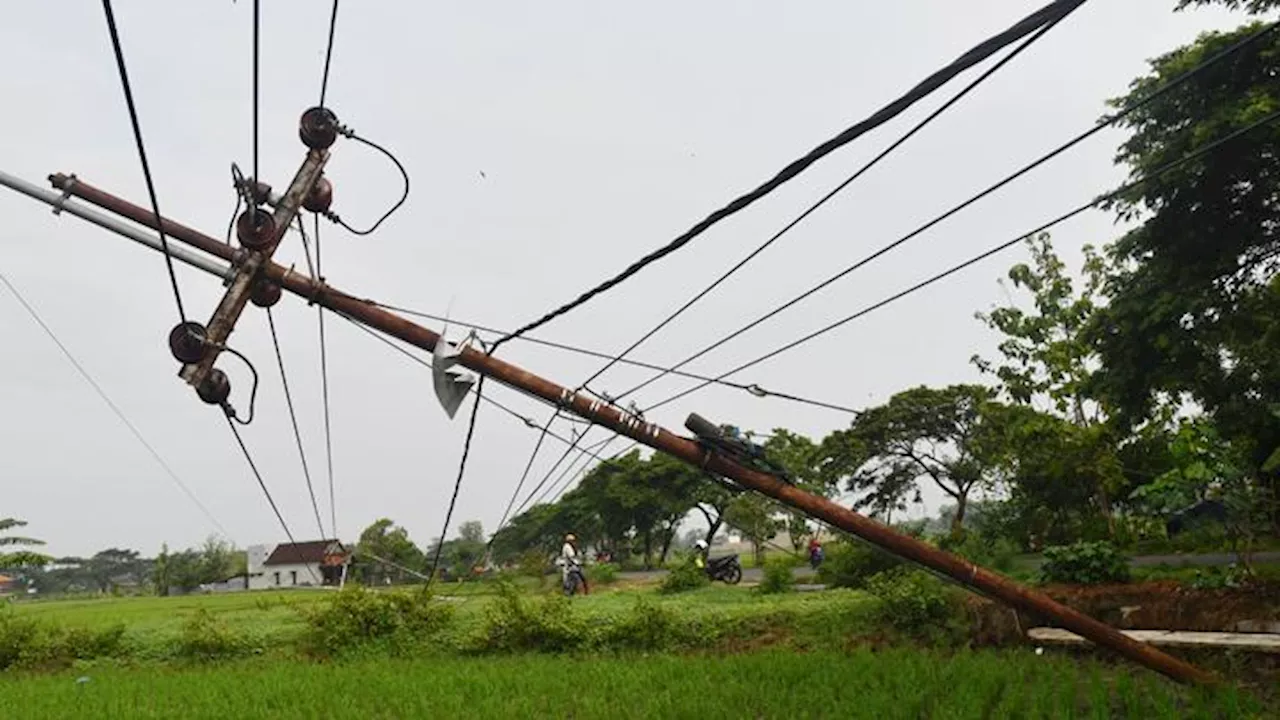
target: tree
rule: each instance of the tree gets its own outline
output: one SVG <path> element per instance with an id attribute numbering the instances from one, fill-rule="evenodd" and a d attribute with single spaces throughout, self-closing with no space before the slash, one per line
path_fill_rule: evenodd
<path id="1" fill-rule="evenodd" d="M 758 493 L 745 492 L 735 496 L 729 503 L 726 509 L 724 519 L 728 525 L 740 531 L 752 544 L 757 565 L 762 565 L 764 560 L 764 545 L 775 536 L 783 524 L 775 517 L 774 507 L 768 498 Z"/>
<path id="2" fill-rule="evenodd" d="M 811 492 L 826 495 L 830 485 L 824 480 L 821 468 L 819 446 L 807 437 L 777 427 L 763 446 L 768 458 L 784 468 L 797 486 Z M 809 516 L 801 511 L 788 509 L 785 513 L 785 527 L 794 552 L 799 553 L 803 550 L 812 531 Z"/>
<path id="3" fill-rule="evenodd" d="M 1274 349 L 1280 346 L 1280 230 L 1280 127 L 1272 123 L 1255 129 L 1205 155 L 1128 190 L 1110 205 L 1121 219 L 1136 225 L 1107 249 L 1114 269 L 1104 288 L 1109 301 L 1092 331 L 1104 364 L 1096 384 L 1127 425 L 1138 425 L 1158 414 L 1162 403 L 1191 401 L 1208 413 L 1226 440 L 1243 453 L 1250 471 L 1271 494 L 1272 523 L 1280 527 L 1276 498 L 1279 473 L 1265 468 L 1280 442 L 1280 358 Z M 1131 132 L 1115 158 L 1136 176 L 1191 153 L 1268 115 L 1280 106 L 1280 39 L 1273 33 L 1195 75 L 1124 118 L 1121 124 Z M 1209 33 L 1150 62 L 1152 71 L 1132 82 L 1129 94 L 1112 104 L 1129 104 L 1260 29 L 1256 23 L 1229 32 Z M 1222 2 L 1229 7 L 1270 8 L 1276 2 Z"/>
<path id="4" fill-rule="evenodd" d="M 939 389 L 920 387 L 896 394 L 884 405 L 867 410 L 857 417 L 848 430 L 834 432 L 823 444 L 823 471 L 830 477 L 844 478 L 849 490 L 860 494 L 857 505 L 890 512 L 905 505 L 907 498 L 919 499 L 919 481 L 927 479 L 957 504 L 951 533 L 960 535 L 970 495 L 981 486 L 994 484 L 1001 466 L 1000 454 L 1005 450 L 992 390 L 978 385 L 957 385 Z"/>
<path id="5" fill-rule="evenodd" d="M 438 548 L 441 539 L 437 538 L 429 545 L 426 556 L 433 559 L 439 549 L 441 566 L 449 569 L 458 577 L 465 577 L 483 561 L 486 549 L 483 526 L 478 519 L 461 523 L 457 537 L 444 542 L 443 547 Z"/>
<path id="6" fill-rule="evenodd" d="M 382 518 L 369 525 L 360 535 L 355 552 L 356 559 L 352 568 L 365 584 L 384 583 L 392 579 L 403 583 L 406 577 L 406 568 L 411 571 L 425 570 L 425 559 L 421 551 L 409 538 L 406 529 L 394 525 L 393 520 Z"/>
<path id="7" fill-rule="evenodd" d="M 1072 442 L 1093 442 L 1095 451 L 1105 453 L 1112 434 L 1103 425 L 1109 420 L 1103 406 L 1091 392 L 1100 365 L 1096 348 L 1087 333 L 1100 312 L 1098 297 L 1109 270 L 1104 258 L 1090 246 L 1084 246 L 1084 287 L 1078 294 L 1062 260 L 1057 256 L 1047 232 L 1028 240 L 1032 264 L 1018 263 L 1007 274 L 1014 287 L 1030 292 L 1034 309 L 1028 312 L 1012 304 L 976 316 L 1005 337 L 998 347 L 1003 360 L 998 364 L 975 355 L 971 360 L 982 372 L 995 375 L 1001 382 L 1000 390 L 1014 402 L 1031 408 L 1042 403 L 1047 411 L 1067 421 L 1080 431 Z M 1112 501 L 1122 481 L 1117 472 L 1095 473 L 1081 468 L 1077 476 L 1094 478 L 1097 510 L 1106 521 L 1109 536 L 1115 533 Z M 1057 424 L 1056 431 L 1070 434 L 1073 429 Z M 1037 448 L 1026 448 L 1034 454 Z"/>
<path id="8" fill-rule="evenodd" d="M 21 567 L 41 567 L 50 560 L 48 556 L 28 550 L 18 550 L 11 552 L 0 552 L 0 567 L 10 568 Z M 6 548 L 40 546 L 45 545 L 43 541 L 28 537 L 8 535 L 0 535 L 0 547 Z M 13 518 L 0 518 L 0 534 L 16 528 L 24 527 L 29 523 L 25 521 Z"/>
<path id="9" fill-rule="evenodd" d="M 100 592 L 110 592 L 119 585 L 128 583 L 142 584 L 145 574 L 145 563 L 141 559 L 138 551 L 118 548 L 110 548 L 99 552 L 87 560 L 85 568 Z"/>

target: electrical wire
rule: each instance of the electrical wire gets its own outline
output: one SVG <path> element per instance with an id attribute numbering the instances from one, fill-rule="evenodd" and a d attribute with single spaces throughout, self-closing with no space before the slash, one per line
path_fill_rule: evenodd
<path id="1" fill-rule="evenodd" d="M 317 306 L 317 312 L 324 421 L 326 455 L 331 525 L 334 537 L 339 537 L 336 522 L 336 498 L 335 491 L 329 384 L 327 368 L 327 346 L 323 306 Z M 317 281 L 323 284 L 324 280 L 321 271 L 320 224 L 318 215 L 315 215 L 315 244 L 316 248 L 315 273 Z M 337 2 L 335 1 L 335 16 Z"/>
<path id="2" fill-rule="evenodd" d="M 137 151 L 139 155 L 146 184 L 170 280 L 181 322 L 186 323 L 186 315 L 176 276 L 176 272 L 166 235 L 163 229 L 162 217 L 158 203 L 157 196 L 146 153 L 144 141 L 129 79 L 112 5 L 110 0 L 102 0 L 111 41 L 131 123 Z"/>
<path id="3" fill-rule="evenodd" d="M 319 101 L 319 107 L 324 107 L 325 103 L 334 43 L 339 1 L 333 0 L 329 27 L 327 45 Z"/>
<path id="4" fill-rule="evenodd" d="M 436 575 L 447 536 L 448 529 L 464 477 L 468 458 L 472 442 L 485 382 L 486 376 L 481 375 L 475 391 L 476 398 L 472 408 L 455 483 L 429 574 L 426 584 L 428 589 Z"/>
<path id="5" fill-rule="evenodd" d="M 902 236 L 850 265 L 813 287 L 724 336 L 674 365 L 673 369 L 678 369 L 716 349 L 763 323 L 936 226 L 1019 179 L 1065 152 L 1193 78 L 1203 71 L 1275 31 L 1280 24 L 1273 23 L 1208 59 L 1135 102 L 1104 118 L 1076 136 Z M 669 374 L 664 371 L 646 381 L 620 394 L 619 399 L 638 391 Z"/>
<path id="6" fill-rule="evenodd" d="M 546 439 L 551 425 L 561 415 L 561 411 L 558 407 L 551 417 L 542 426 L 533 450 L 507 505 L 497 525 L 498 530 L 504 526 L 511 513 L 516 500 L 525 484 L 539 451 Z"/>
<path id="7" fill-rule="evenodd" d="M 591 457 L 584 453 L 568 464 L 557 479 L 551 483 L 534 504 L 542 503 L 550 496 L 556 493 L 557 486 L 561 486 L 565 489 L 588 469 Z M 607 438 L 587 447 L 598 452 L 613 442 L 615 438 Z M 586 461 L 577 475 L 570 475 L 577 463 L 582 460 Z M 566 478 L 570 481 L 565 483 Z"/>
<path id="8" fill-rule="evenodd" d="M 259 179 L 259 93 L 260 71 L 260 0 L 254 0 L 253 4 L 252 63 L 252 116 L 253 187 L 256 193 L 257 184 Z"/>
<path id="9" fill-rule="evenodd" d="M 54 343 L 83 379 L 87 382 L 113 413 L 137 440 L 169 477 L 221 534 L 225 538 L 232 537 L 227 530 L 201 501 L 130 420 L 64 344 L 28 301 L 3 273 L 0 273 L 0 280 L 36 323 Z"/>
<path id="10" fill-rule="evenodd" d="M 676 376 L 695 380 L 710 381 L 728 387 L 748 392 L 758 397 L 772 397 L 856 415 L 859 411 L 847 406 L 763 388 L 756 384 L 721 380 L 705 375 L 628 358 L 616 358 L 620 364 L 669 373 Z M 480 324 L 411 309 L 400 306 L 366 300 L 368 304 L 402 314 L 466 326 L 488 334 L 502 335 L 508 332 Z M 559 342 L 523 335 L 513 339 L 610 361 L 616 357 L 607 353 Z"/>
<path id="11" fill-rule="evenodd" d="M 404 186 L 402 194 L 396 203 L 387 211 L 370 227 L 364 230 L 357 230 L 345 222 L 337 213 L 330 211 L 324 213 L 326 218 L 358 236 L 367 236 L 377 230 L 379 226 L 400 208 L 406 201 L 410 192 L 410 178 L 408 172 L 396 156 L 380 144 L 367 139 L 350 130 L 346 130 L 344 134 L 352 139 L 376 150 L 391 160 L 401 174 Z"/>
<path id="12" fill-rule="evenodd" d="M 676 251 L 719 222 L 744 209 L 798 175 L 822 158 L 892 119 L 940 87 L 952 78 L 1009 45 L 1074 11 L 1085 0 L 1055 0 L 1004 31 L 984 41 L 921 82 L 905 94 L 887 105 L 866 119 L 852 126 L 791 163 L 766 182 L 716 211 L 670 242 L 636 261 L 618 274 L 532 322 L 520 327 L 510 336 L 499 339 L 494 347 L 500 346 L 510 339 L 541 326 L 573 310 L 623 282 L 649 265 Z"/>
<path id="13" fill-rule="evenodd" d="M 747 369 L 836 329 L 853 320 L 880 309 L 1011 247 L 1089 210 L 1115 199 L 1155 178 L 1189 163 L 1254 130 L 1280 119 L 1280 110 L 1220 138 L 1178 159 L 1165 163 L 1116 189 L 1077 207 L 1051 220 L 913 285 L 863 309 L 827 325 L 792 342 L 740 365 L 718 377 L 724 377 Z M 708 386 L 709 382 L 692 387 L 646 408 L 645 412 L 667 404 Z"/>
<path id="14" fill-rule="evenodd" d="M 588 384 L 598 378 L 731 277 L 780 239 L 904 144 L 911 138 L 952 107 L 1055 27 L 1065 16 L 1046 25 L 1029 37 L 945 102 L 914 125 L 905 133 L 815 202 L 703 289 L 614 357 L 583 384 Z"/>
<path id="15" fill-rule="evenodd" d="M 285 397 L 300 460 L 306 484 L 307 490 L 321 537 L 325 535 L 324 527 L 321 518 L 303 443 L 286 371 L 272 311 L 268 306 L 266 310 L 266 315 L 278 365 Z"/>
<path id="16" fill-rule="evenodd" d="M 232 433 L 271 508 L 279 522 L 286 536 L 292 545 L 297 545 L 296 541 L 271 494 L 236 425 L 232 420 L 231 416 L 227 415 L 228 426 Z M 314 580 L 320 581 L 313 569 L 307 564 L 308 570 Z"/>
<path id="17" fill-rule="evenodd" d="M 413 361 L 429 369 L 431 368 L 431 363 L 409 351 L 377 331 L 366 326 L 362 323 L 340 312 L 330 311 L 339 317 Z M 483 401 L 494 406 L 511 416 L 519 420 L 527 427 L 537 431 L 541 426 L 532 418 L 524 415 L 510 407 L 485 395 Z M 552 431 L 548 431 L 548 436 L 564 444 L 569 445 L 571 441 Z M 597 460 L 602 459 L 597 455 L 593 455 Z M 471 392 L 475 392 L 474 387 Z"/>

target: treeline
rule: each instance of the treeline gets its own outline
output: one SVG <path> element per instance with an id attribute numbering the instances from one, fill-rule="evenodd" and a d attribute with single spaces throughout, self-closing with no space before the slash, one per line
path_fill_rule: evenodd
<path id="1" fill-rule="evenodd" d="M 1257 127 L 1200 155 L 1208 146 L 1263 119 L 1280 105 L 1280 36 L 1272 32 L 1175 85 L 1169 82 L 1262 29 L 1257 23 L 1229 32 L 1207 34 L 1158 58 L 1112 107 L 1134 107 L 1117 124 L 1129 134 L 1115 156 L 1135 180 L 1164 167 L 1124 190 L 1105 206 L 1129 229 L 1099 249 L 1086 245 L 1079 273 L 1071 272 L 1045 233 L 1027 239 L 1030 259 L 1009 269 L 1008 282 L 1024 301 L 977 314 L 978 320 L 1001 337 L 995 356 L 971 358 L 986 383 L 904 389 L 824 438 L 812 440 L 778 429 L 762 445 L 766 454 L 805 486 L 888 520 L 906 511 L 930 485 L 951 499 L 947 536 L 961 536 L 971 525 L 1029 551 L 1087 539 L 1126 545 L 1167 541 L 1170 532 L 1206 532 L 1203 542 L 1249 545 L 1280 532 L 1280 173 L 1280 130 L 1274 122 Z M 526 509 L 494 537 L 495 558 L 511 560 L 527 552 L 554 553 L 564 532 L 647 565 L 663 560 L 686 517 L 702 517 L 713 531 L 726 523 L 760 546 L 784 527 L 798 544 L 810 527 L 754 494 L 740 494 L 678 462 L 635 453 L 595 467 L 563 499 Z M 971 507 L 981 501 L 981 523 L 972 522 Z M 1261 10 L 1280 3 L 1262 0 L 1249 6 Z"/>
<path id="2" fill-rule="evenodd" d="M 105 549 L 89 557 L 37 557 L 9 571 L 23 586 L 44 595 L 95 593 L 154 593 L 162 595 L 192 591 L 206 584 L 215 583 L 245 575 L 247 571 L 246 553 L 227 541 L 212 536 L 200 547 L 170 553 L 166 544 L 155 558 L 145 558 L 136 550 L 116 548 Z"/>

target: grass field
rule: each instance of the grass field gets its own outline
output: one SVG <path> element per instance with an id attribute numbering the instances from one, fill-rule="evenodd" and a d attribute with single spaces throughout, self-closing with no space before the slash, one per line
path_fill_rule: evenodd
<path id="1" fill-rule="evenodd" d="M 1265 717 L 1247 698 L 1231 693 L 1208 695 L 1181 690 L 1152 675 L 1018 652 L 982 652 L 947 655 L 920 650 L 857 651 L 847 653 L 766 651 L 733 655 L 642 656 L 622 658 L 528 656 L 476 659 L 363 660 L 333 664 L 261 661 L 175 670 L 100 669 L 20 678 L 0 678 L 0 707 L 21 708 L 21 717 L 163 717 L 184 718 L 353 717 L 376 718 L 433 717 L 504 718 L 537 717 L 614 718 L 669 717 L 865 718 L 1084 717 L 1192 718 Z"/>

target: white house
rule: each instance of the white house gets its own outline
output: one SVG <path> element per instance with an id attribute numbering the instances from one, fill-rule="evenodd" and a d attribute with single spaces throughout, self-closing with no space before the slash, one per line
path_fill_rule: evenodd
<path id="1" fill-rule="evenodd" d="M 350 560 L 350 555 L 338 540 L 329 539 L 276 545 L 268 554 L 266 545 L 257 545 L 247 548 L 248 561 L 249 589 L 265 589 L 327 585 L 334 586 L 341 584 Z"/>

